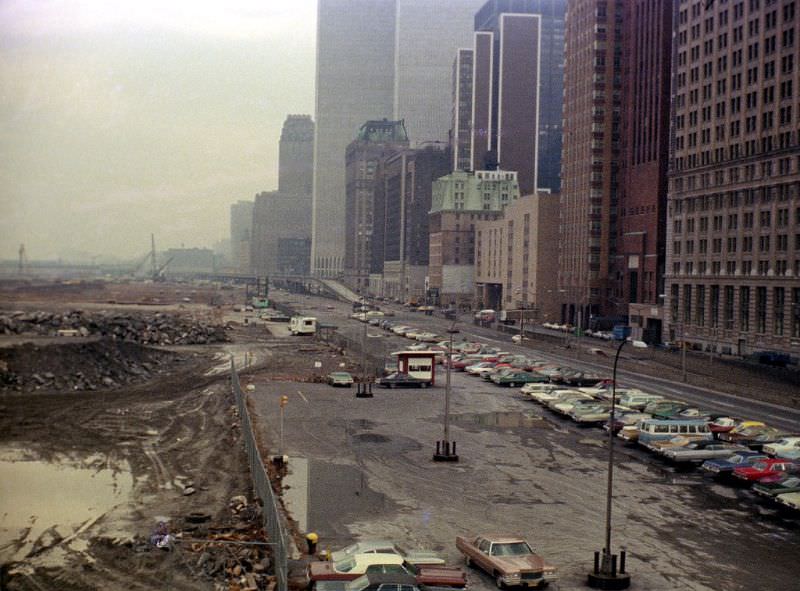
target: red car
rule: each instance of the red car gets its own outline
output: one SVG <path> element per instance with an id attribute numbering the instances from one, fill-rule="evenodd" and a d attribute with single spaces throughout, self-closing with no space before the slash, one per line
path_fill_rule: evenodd
<path id="1" fill-rule="evenodd" d="M 798 464 L 789 460 L 774 458 L 770 458 L 757 461 L 750 465 L 735 467 L 733 474 L 734 477 L 748 482 L 754 482 L 765 477 L 784 472 L 793 472 L 798 470 Z"/>

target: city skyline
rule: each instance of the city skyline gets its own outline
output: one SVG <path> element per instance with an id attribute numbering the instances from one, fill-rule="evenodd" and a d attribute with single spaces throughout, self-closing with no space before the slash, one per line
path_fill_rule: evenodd
<path id="1" fill-rule="evenodd" d="M 0 259 L 15 260 L 22 243 L 29 259 L 139 257 L 149 250 L 151 232 L 159 250 L 175 247 L 210 246 L 228 237 L 228 210 L 232 203 L 278 187 L 278 147 L 282 124 L 288 113 L 313 113 L 316 10 L 315 0 L 302 0 L 287 7 L 279 4 L 237 0 L 232 4 L 172 2 L 166 7 L 149 0 L 132 5 L 87 1 L 42 5 L 14 0 L 0 4 L 0 80 L 4 91 L 0 100 Z"/>

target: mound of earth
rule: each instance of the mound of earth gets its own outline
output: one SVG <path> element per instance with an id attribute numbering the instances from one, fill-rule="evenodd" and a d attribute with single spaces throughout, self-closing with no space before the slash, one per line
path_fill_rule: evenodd
<path id="1" fill-rule="evenodd" d="M 14 347 L 0 348 L 0 392 L 17 391 L 25 392 L 67 390 L 79 391 L 103 389 L 109 389 L 140 382 L 168 371 L 177 362 L 183 360 L 182 356 L 176 353 L 158 350 L 133 343 L 106 338 L 94 342 L 61 344 L 38 345 L 27 343 Z"/>

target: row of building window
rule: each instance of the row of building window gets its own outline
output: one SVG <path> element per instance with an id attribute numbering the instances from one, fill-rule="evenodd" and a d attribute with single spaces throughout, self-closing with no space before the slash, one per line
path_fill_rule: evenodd
<path id="1" fill-rule="evenodd" d="M 737 264 L 737 261 L 725 261 L 724 274 L 721 261 L 706 261 L 698 261 L 695 268 L 695 261 L 672 261 L 672 277 L 696 275 L 703 276 L 709 275 L 714 276 L 724 275 L 729 276 L 760 276 L 764 277 L 771 276 L 784 277 L 788 275 L 789 269 L 788 260 L 763 260 L 757 261 L 757 266 L 753 267 L 753 261 L 745 260 Z M 794 261 L 793 275 L 800 278 L 800 259 Z"/>
<path id="2" fill-rule="evenodd" d="M 730 213 L 726 215 L 702 216 L 696 218 L 692 217 L 673 219 L 673 235 L 681 235 L 684 230 L 684 220 L 686 233 L 693 233 L 697 231 L 705 233 L 710 229 L 715 232 L 739 230 L 739 213 Z M 790 208 L 780 208 L 775 211 L 775 217 L 776 227 L 781 228 L 788 227 L 790 219 Z M 758 214 L 759 229 L 771 228 L 773 219 L 772 210 L 760 210 Z M 754 226 L 755 212 L 743 212 L 741 216 L 742 228 L 751 230 Z M 795 223 L 800 225 L 800 207 L 796 207 L 795 212 Z"/>
<path id="3" fill-rule="evenodd" d="M 718 328 L 763 334 L 771 333 L 776 336 L 784 336 L 788 330 L 792 338 L 800 337 L 800 288 L 750 286 L 671 284 L 671 321 L 701 327 Z"/>
<path id="4" fill-rule="evenodd" d="M 719 254 L 723 252 L 723 238 L 715 238 L 710 241 L 705 239 L 697 240 L 698 254 L 708 254 L 709 241 L 712 253 Z M 682 245 L 687 256 L 695 253 L 695 240 L 673 241 L 672 254 L 676 256 L 682 255 Z M 790 241 L 788 235 L 782 234 L 775 237 L 774 245 L 776 252 L 788 252 Z M 772 241 L 770 235 L 757 236 L 758 252 L 767 253 L 771 252 Z M 745 236 L 741 238 L 742 253 L 751 253 L 756 242 L 756 237 L 750 236 Z M 737 253 L 738 237 L 729 235 L 726 239 L 726 254 Z M 794 252 L 800 252 L 800 234 L 794 234 Z"/>

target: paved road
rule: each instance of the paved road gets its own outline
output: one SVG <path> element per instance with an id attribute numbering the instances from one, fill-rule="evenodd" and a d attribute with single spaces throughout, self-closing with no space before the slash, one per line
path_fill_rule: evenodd
<path id="1" fill-rule="evenodd" d="M 264 376 L 255 405 L 267 444 L 276 445 L 278 429 L 277 397 L 290 393 L 285 419 L 285 449 L 289 456 L 292 474 L 284 481 L 286 504 L 303 529 L 319 531 L 323 546 L 337 547 L 355 538 L 380 537 L 393 539 L 407 548 L 433 548 L 455 563 L 459 558 L 453 543 L 456 535 L 468 532 L 508 530 L 525 534 L 539 551 L 561 567 L 562 579 L 556 589 L 581 589 L 594 552 L 603 545 L 606 468 L 606 441 L 601 430 L 579 428 L 520 397 L 517 393 L 456 372 L 453 377 L 452 437 L 457 443 L 461 462 L 443 465 L 430 461 L 436 441 L 442 438 L 443 388 L 416 390 L 377 390 L 373 399 L 356 399 L 351 391 L 318 384 L 273 383 Z M 779 591 L 795 589 L 800 567 L 800 522 L 756 501 L 749 491 L 705 480 L 700 474 L 677 472 L 637 448 L 617 447 L 612 544 L 627 546 L 635 588 L 651 590 L 739 590 L 759 588 Z M 474 588 L 490 589 L 494 582 L 472 570 L 469 581 Z M 314 312 L 322 317 L 329 312 L 326 302 Z"/>

